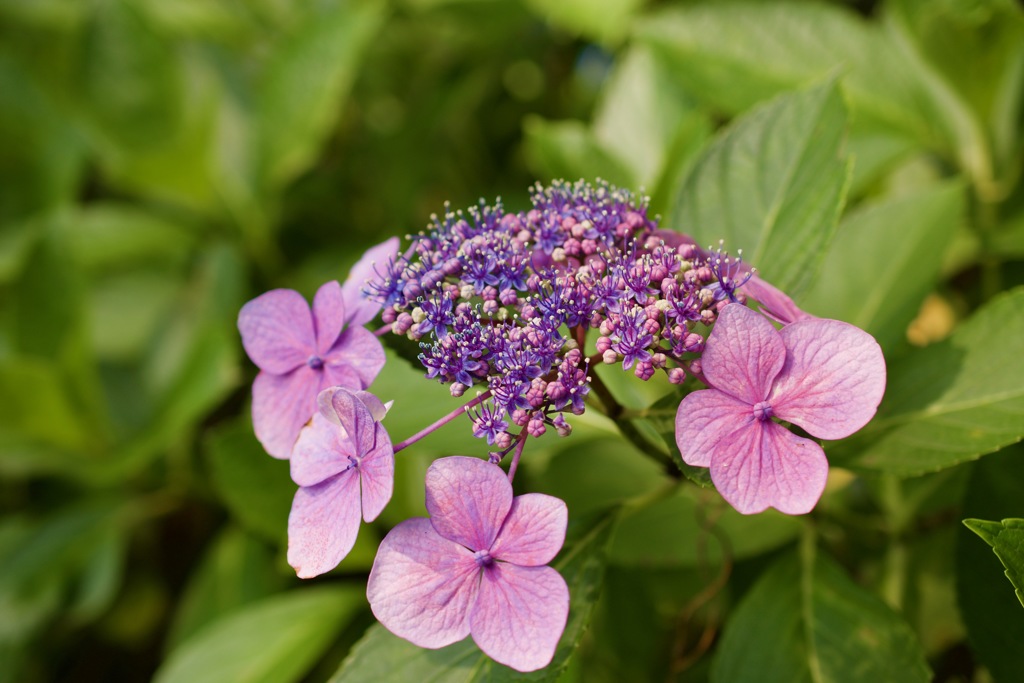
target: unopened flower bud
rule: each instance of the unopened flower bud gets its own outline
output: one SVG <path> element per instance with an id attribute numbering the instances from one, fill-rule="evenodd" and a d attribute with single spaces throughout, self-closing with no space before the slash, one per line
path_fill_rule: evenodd
<path id="1" fill-rule="evenodd" d="M 602 362 L 608 364 L 612 364 L 617 363 L 618 357 L 617 353 L 613 350 L 609 348 L 602 353 Z"/>
<path id="2" fill-rule="evenodd" d="M 648 361 L 641 361 L 636 364 L 634 371 L 635 376 L 642 380 L 646 381 L 655 375 L 655 369 L 652 363 Z"/>
<path id="3" fill-rule="evenodd" d="M 667 373 L 668 379 L 670 383 L 678 385 L 684 383 L 686 378 L 686 374 L 682 367 L 676 367 L 668 370 Z"/>
<path id="4" fill-rule="evenodd" d="M 613 343 L 610 337 L 606 336 L 599 336 L 596 341 L 596 348 L 597 352 L 603 354 L 610 349 Z"/>
<path id="5" fill-rule="evenodd" d="M 451 396 L 457 398 L 462 396 L 469 387 L 463 383 L 457 382 L 453 382 L 449 387 L 449 389 Z"/>

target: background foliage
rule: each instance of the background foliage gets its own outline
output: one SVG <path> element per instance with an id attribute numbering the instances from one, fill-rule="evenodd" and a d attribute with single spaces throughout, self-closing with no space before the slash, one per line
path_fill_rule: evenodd
<path id="1" fill-rule="evenodd" d="M 465 643 L 434 653 L 415 649 L 373 625 L 362 590 L 377 543 L 391 524 L 422 511 L 423 472 L 433 456 L 483 453 L 466 424 L 437 433 L 399 457 L 395 499 L 337 571 L 309 586 L 297 581 L 284 560 L 286 519 L 293 491 L 286 464 L 266 457 L 252 435 L 247 394 L 255 369 L 244 359 L 234 324 L 240 304 L 264 290 L 285 285 L 309 295 L 383 237 L 417 231 L 448 199 L 457 207 L 500 195 L 511 210 L 522 209 L 533 180 L 599 178 L 648 192 L 665 225 L 712 244 L 723 238 L 812 313 L 854 322 L 879 338 L 889 362 L 889 390 L 876 420 L 854 437 L 828 446 L 833 469 L 824 499 L 810 517 L 739 516 L 710 491 L 668 475 L 638 453 L 609 420 L 587 414 L 564 442 L 552 434 L 528 451 L 518 483 L 566 499 L 573 526 L 558 565 L 573 590 L 573 613 L 553 666 L 529 680 L 1019 681 L 1024 676 L 1021 530 L 1024 513 L 1024 193 L 1024 13 L 1014 0 L 888 0 L 880 3 L 477 0 L 0 0 L 0 665 L 0 681 L 189 681 L 510 680 L 518 677 Z M 386 425 L 399 440 L 452 408 L 447 392 L 395 357 L 373 388 L 383 398 L 400 398 Z M 601 374 L 633 412 L 620 418 L 652 439 L 667 431 L 665 384 L 642 384 L 604 367 Z M 400 673 L 378 669 L 387 660 L 404 662 Z"/>

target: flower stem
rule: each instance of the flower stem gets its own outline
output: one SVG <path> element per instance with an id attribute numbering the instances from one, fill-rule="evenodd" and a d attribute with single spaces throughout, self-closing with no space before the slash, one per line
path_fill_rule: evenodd
<path id="1" fill-rule="evenodd" d="M 411 445 L 452 421 L 464 413 L 469 409 L 480 403 L 490 397 L 491 392 L 489 389 L 471 400 L 408 438 L 394 445 L 393 450 L 396 453 Z"/>
<path id="2" fill-rule="evenodd" d="M 384 336 L 392 330 L 392 324 L 386 324 L 381 327 L 373 332 L 374 335 L 378 337 Z"/>
<path id="3" fill-rule="evenodd" d="M 515 448 L 515 449 L 508 473 L 508 479 L 511 484 L 513 480 L 518 467 L 519 461 L 525 446 L 527 434 L 525 429 L 520 432 Z"/>

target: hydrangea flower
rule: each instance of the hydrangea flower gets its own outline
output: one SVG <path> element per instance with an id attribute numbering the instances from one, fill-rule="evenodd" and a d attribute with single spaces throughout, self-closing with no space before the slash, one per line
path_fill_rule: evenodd
<path id="1" fill-rule="evenodd" d="M 354 546 L 361 517 L 369 523 L 377 517 L 391 498 L 394 478 L 394 455 L 390 438 L 380 422 L 388 408 L 378 398 L 366 392 L 353 392 L 342 387 L 332 387 L 318 395 L 319 412 L 313 416 L 312 424 L 301 431 L 290 461 L 292 479 L 300 486 L 295 496 L 288 522 L 288 561 L 302 579 L 316 576 L 336 567 Z"/>
<path id="2" fill-rule="evenodd" d="M 741 513 L 750 514 L 772 507 L 789 514 L 804 514 L 813 508 L 824 489 L 828 466 L 823 450 L 816 442 L 795 435 L 772 418 L 789 422 L 822 439 L 842 439 L 864 426 L 873 416 L 884 392 L 886 375 L 881 349 L 869 334 L 844 322 L 821 319 L 800 320 L 777 331 L 767 318 L 741 305 L 731 304 L 723 308 L 702 354 L 703 374 L 711 388 L 690 393 L 681 401 L 676 418 L 676 440 L 685 463 L 710 469 L 711 479 L 723 497 Z"/>
<path id="3" fill-rule="evenodd" d="M 437 460 L 429 467 L 426 478 L 426 506 L 431 518 L 414 518 L 400 523 L 383 539 L 370 574 L 367 595 L 374 615 L 387 629 L 419 646 L 434 649 L 458 642 L 470 634 L 483 652 L 495 660 L 520 671 L 533 671 L 549 664 L 567 621 L 569 598 L 568 586 L 557 571 L 547 566 L 563 545 L 568 511 L 563 501 L 547 495 L 532 493 L 513 498 L 511 485 L 500 467 L 479 459 L 455 456 Z"/>
<path id="4" fill-rule="evenodd" d="M 317 395 L 329 386 L 342 386 L 357 390 L 367 388 L 383 366 L 385 359 L 383 348 L 374 335 L 360 326 L 375 316 L 382 304 L 362 298 L 360 289 L 371 274 L 375 263 L 384 262 L 397 252 L 397 239 L 391 239 L 369 250 L 355 266 L 344 286 L 333 280 L 319 287 L 311 308 L 297 291 L 286 289 L 271 290 L 245 304 L 239 313 L 238 326 L 247 355 L 261 370 L 254 381 L 252 414 L 255 434 L 268 453 L 276 458 L 287 459 L 302 428 L 315 412 Z"/>

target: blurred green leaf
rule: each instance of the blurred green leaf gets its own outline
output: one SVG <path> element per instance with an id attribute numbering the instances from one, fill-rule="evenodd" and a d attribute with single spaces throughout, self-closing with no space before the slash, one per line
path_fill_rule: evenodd
<path id="1" fill-rule="evenodd" d="M 626 34 L 633 18 L 641 7 L 645 4 L 645 0 L 527 0 L 527 4 L 536 12 L 555 25 L 576 34 L 607 44 L 614 44 L 620 41 Z"/>
<path id="2" fill-rule="evenodd" d="M 96 540 L 88 554 L 88 558 L 83 568 L 72 604 L 68 607 L 67 614 L 74 623 L 81 624 L 89 622 L 102 615 L 113 603 L 122 584 L 128 548 L 125 536 L 119 527 L 108 524 Z"/>
<path id="3" fill-rule="evenodd" d="M 338 113 L 361 66 L 363 55 L 380 26 L 383 17 L 381 5 L 371 3 L 331 2 L 325 10 L 311 12 L 303 25 L 281 45 L 277 47 L 258 90 L 257 119 L 262 151 L 262 175 L 270 187 L 280 187 L 306 169 L 316 158 L 324 140 L 337 121 Z"/>
<path id="4" fill-rule="evenodd" d="M 762 574 L 731 616 L 718 647 L 711 674 L 711 681 L 757 681 L 761 683 L 809 681 L 834 681 L 838 683 L 897 681 L 906 683 L 931 681 L 931 674 L 919 642 L 907 623 L 879 599 L 851 581 L 833 560 L 804 546 L 799 553 L 791 553 L 783 557 Z"/>
<path id="5" fill-rule="evenodd" d="M 631 187 L 645 186 L 649 191 L 654 189 L 668 160 L 679 161 L 670 156 L 674 140 L 682 127 L 692 136 L 706 137 L 710 126 L 702 115 L 694 111 L 694 102 L 680 87 L 671 70 L 647 47 L 639 45 L 632 47 L 619 58 L 603 89 L 594 115 L 593 126 L 594 138 L 607 150 L 613 153 L 630 171 L 634 182 Z M 584 169 L 580 176 L 593 177 L 597 173 Z"/>
<path id="6" fill-rule="evenodd" d="M 742 248 L 744 260 L 756 267 L 764 278 L 794 296 L 811 281 L 823 253 L 832 236 L 844 198 L 850 168 L 841 155 L 846 116 L 836 85 L 830 82 L 805 91 L 785 95 L 759 107 L 737 121 L 707 149 L 683 185 L 674 192 L 675 200 L 667 225 L 674 230 L 691 235 L 701 246 L 716 245 L 720 239 L 734 256 Z"/>
<path id="7" fill-rule="evenodd" d="M 235 423 L 218 429 L 209 434 L 204 445 L 213 486 L 234 517 L 249 530 L 278 545 L 285 539 L 289 512 L 297 486 L 291 481 L 288 461 L 275 459 L 267 455 L 253 434 L 251 419 L 247 414 Z"/>
<path id="8" fill-rule="evenodd" d="M 844 218 L 826 256 L 816 286 L 798 303 L 811 313 L 852 323 L 875 336 L 884 349 L 891 350 L 904 340 L 907 327 L 917 314 L 922 301 L 936 283 L 948 243 L 964 218 L 965 205 L 964 188 L 961 183 L 949 182 L 912 195 L 859 207 Z"/>
<path id="9" fill-rule="evenodd" d="M 604 568 L 603 558 L 610 531 L 610 517 L 605 517 L 574 545 L 566 547 L 553 565 L 567 582 L 570 592 L 570 612 L 566 628 L 551 664 L 542 670 L 528 674 L 522 674 L 495 662 L 482 653 L 470 638 L 437 650 L 423 649 L 393 635 L 379 624 L 375 624 L 355 646 L 329 683 L 354 683 L 391 680 L 427 680 L 437 683 L 503 682 L 516 680 L 552 682 L 558 680 L 568 666 L 586 630 L 601 585 Z"/>
<path id="10" fill-rule="evenodd" d="M 690 567 L 720 564 L 724 561 L 732 562 L 754 556 L 788 543 L 796 538 L 803 526 L 800 519 L 770 510 L 758 515 L 744 516 L 722 502 L 716 493 L 681 484 L 671 497 L 663 498 L 636 510 L 626 510 L 618 524 L 609 551 L 609 562 L 618 566 L 641 567 Z"/>
<path id="11" fill-rule="evenodd" d="M 175 47 L 154 29 L 144 14 L 129 0 L 110 0 L 95 5 L 89 17 L 77 62 L 81 69 L 78 82 L 94 142 L 103 153 L 114 158 L 156 145 L 175 134 L 182 115 L 183 76 Z"/>
<path id="12" fill-rule="evenodd" d="M 553 179 L 600 178 L 624 188 L 633 188 L 639 184 L 638 178 L 629 167 L 612 153 L 604 149 L 587 126 L 580 121 L 547 121 L 536 116 L 529 116 L 524 121 L 524 153 L 530 166 L 538 176 L 547 180 Z"/>
<path id="13" fill-rule="evenodd" d="M 1019 644 L 1024 641 L 1024 612 L 1010 594 L 1010 588 L 998 575 L 1005 570 L 998 557 L 981 545 L 973 532 L 963 525 L 958 525 L 955 552 L 957 601 L 973 652 L 999 683 L 1016 681 L 1021 671 Z M 986 458 L 971 466 L 968 488 L 963 500 L 962 515 L 975 518 L 1002 519 L 1010 517 L 1018 511 L 1024 498 L 1024 471 L 1021 467 L 1024 448 L 1018 444 Z"/>
<path id="14" fill-rule="evenodd" d="M 365 603 L 362 589 L 355 586 L 318 586 L 276 595 L 231 613 L 207 625 L 171 652 L 154 676 L 154 683 L 222 683 L 227 680 L 236 683 L 287 683 L 300 680 L 337 635 L 340 630 Z"/>
<path id="15" fill-rule="evenodd" d="M 1024 335 L 1024 288 L 1017 288 L 992 299 L 959 328 L 948 341 L 915 352 L 890 368 L 887 392 L 876 419 L 856 436 L 829 452 L 834 463 L 850 467 L 884 471 L 903 476 L 910 476 L 938 470 L 990 453 L 1024 438 L 1024 366 L 1019 361 L 1019 341 Z"/>
<path id="16" fill-rule="evenodd" d="M 1018 598 L 1024 606 L 1024 519 L 1008 518 L 999 522 L 976 519 L 966 519 L 963 523 L 992 547 L 994 552 L 1006 568 L 1005 574 L 1013 585 Z"/>
<path id="17" fill-rule="evenodd" d="M 278 569 L 275 555 L 265 543 L 233 525 L 228 525 L 210 543 L 200 560 L 193 569 L 181 598 L 178 602 L 165 645 L 165 651 L 172 651 L 208 624 L 237 610 L 248 604 L 270 595 L 284 587 L 284 576 Z"/>
<path id="18" fill-rule="evenodd" d="M 60 222 L 60 238 L 66 245 L 68 253 L 84 271 L 96 273 L 148 264 L 157 265 L 171 263 L 182 265 L 198 242 L 196 230 L 129 203 L 97 202 L 63 216 Z"/>
<path id="19" fill-rule="evenodd" d="M 640 25 L 639 36 L 673 58 L 678 77 L 691 92 L 730 113 L 740 112 L 757 102 L 839 71 L 857 129 L 868 130 L 882 128 L 902 133 L 921 144 L 956 157 L 973 178 L 982 178 L 990 173 L 987 145 L 977 123 L 961 99 L 940 79 L 936 79 L 899 27 L 891 22 L 882 27 L 836 5 L 795 2 L 720 2 L 673 8 L 648 16 Z"/>

